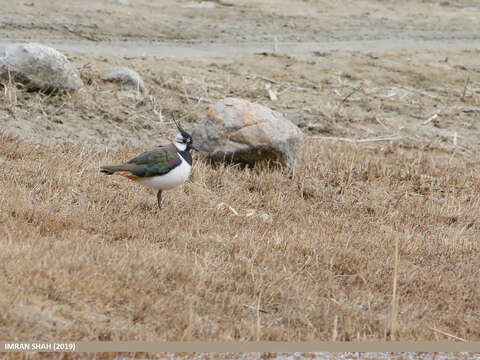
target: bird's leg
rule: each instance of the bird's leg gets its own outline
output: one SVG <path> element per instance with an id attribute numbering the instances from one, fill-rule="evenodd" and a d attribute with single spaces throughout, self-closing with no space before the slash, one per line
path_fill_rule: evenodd
<path id="1" fill-rule="evenodd" d="M 162 195 L 162 190 L 159 190 L 157 194 L 158 205 L 159 209 L 161 209 Z"/>

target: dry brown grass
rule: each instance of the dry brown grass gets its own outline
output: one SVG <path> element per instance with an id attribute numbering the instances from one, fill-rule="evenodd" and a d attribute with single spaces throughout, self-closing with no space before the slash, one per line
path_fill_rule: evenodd
<path id="1" fill-rule="evenodd" d="M 3 133 L 0 139 L 0 280 L 0 339 L 29 341 L 76 340 L 331 340 L 335 331 L 337 340 L 390 339 L 393 267 L 395 239 L 399 240 L 399 259 L 397 281 L 398 312 L 396 318 L 396 340 L 435 340 L 448 338 L 431 327 L 467 340 L 480 340 L 480 300 L 478 296 L 480 219 L 478 162 L 451 154 L 442 156 L 393 144 L 353 145 L 310 141 L 306 145 L 304 162 L 293 176 L 283 169 L 262 167 L 212 166 L 197 158 L 191 180 L 182 188 L 165 193 L 163 210 L 157 210 L 154 194 L 123 178 L 103 176 L 98 170 L 101 164 L 125 160 L 143 149 L 126 147 L 116 151 L 102 151 L 86 142 L 78 145 L 34 145 Z"/>

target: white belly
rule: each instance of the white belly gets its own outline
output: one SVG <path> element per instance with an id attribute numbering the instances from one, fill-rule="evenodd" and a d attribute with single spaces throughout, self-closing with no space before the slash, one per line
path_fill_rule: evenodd
<path id="1" fill-rule="evenodd" d="M 158 190 L 168 190 L 176 187 L 184 183 L 188 178 L 190 173 L 191 167 L 187 162 L 182 159 L 182 163 L 168 173 L 160 176 L 147 177 L 139 179 L 138 182 L 144 186 Z"/>

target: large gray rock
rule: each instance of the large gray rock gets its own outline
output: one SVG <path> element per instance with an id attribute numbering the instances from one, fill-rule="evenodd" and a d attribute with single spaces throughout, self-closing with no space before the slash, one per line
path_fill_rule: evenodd
<path id="1" fill-rule="evenodd" d="M 225 160 L 251 164 L 260 161 L 268 160 L 280 163 L 292 168 L 301 157 L 301 145 L 304 135 L 300 129 L 281 114 L 265 106 L 236 98 L 228 98 L 219 101 L 210 108 L 208 115 L 197 124 L 192 131 L 194 145 L 202 152 L 207 154 L 215 160 Z"/>
<path id="2" fill-rule="evenodd" d="M 22 83 L 30 90 L 44 90 L 48 91 L 57 90 L 75 90 L 83 86 L 82 81 L 65 56 L 54 49 L 50 47 L 35 43 L 17 43 L 7 45 L 0 49 L 0 78 L 4 80 L 8 79 L 9 73 L 13 74 L 15 81 Z"/>
<path id="3" fill-rule="evenodd" d="M 125 67 L 115 67 L 107 70 L 103 73 L 102 78 L 105 81 L 112 81 L 117 82 L 123 84 L 131 85 L 138 89 L 144 93 L 148 93 L 148 90 L 145 85 L 143 80 L 137 72 L 129 68 Z"/>

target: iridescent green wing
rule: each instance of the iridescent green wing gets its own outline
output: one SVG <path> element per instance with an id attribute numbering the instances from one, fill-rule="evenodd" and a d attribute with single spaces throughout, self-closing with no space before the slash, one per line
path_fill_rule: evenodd
<path id="1" fill-rule="evenodd" d="M 167 173 L 182 163 L 181 159 L 176 148 L 173 144 L 170 146 L 162 147 L 143 153 L 129 161 L 123 166 L 123 170 L 129 171 L 134 175 L 140 177 L 149 177 L 163 175 Z"/>

